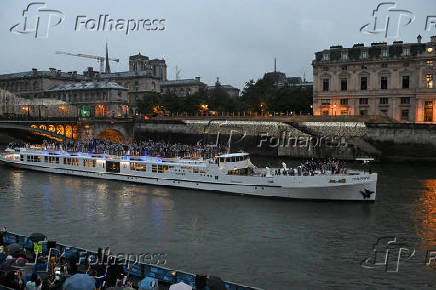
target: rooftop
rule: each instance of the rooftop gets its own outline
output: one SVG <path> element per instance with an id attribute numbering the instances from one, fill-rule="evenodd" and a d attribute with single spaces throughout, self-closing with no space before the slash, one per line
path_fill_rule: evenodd
<path id="1" fill-rule="evenodd" d="M 64 91 L 75 90 L 96 89 L 122 89 L 127 90 L 127 89 L 114 82 L 79 82 L 77 83 L 58 85 L 47 90 L 50 91 Z"/>
<path id="2" fill-rule="evenodd" d="M 43 77 L 48 78 L 53 78 L 60 79 L 58 78 L 67 79 L 80 79 L 78 80 L 84 79 L 84 76 L 76 73 L 70 72 L 62 72 L 57 70 L 45 71 L 31 70 L 33 71 L 22 72 L 16 73 L 4 74 L 0 75 L 0 80 L 24 79 L 27 78 L 29 79 L 34 78 L 39 78 Z"/>
<path id="3" fill-rule="evenodd" d="M 160 87 L 171 86 L 177 86 L 196 85 L 205 85 L 204 83 L 197 79 L 183 79 L 181 80 L 171 80 L 163 82 L 160 83 Z"/>

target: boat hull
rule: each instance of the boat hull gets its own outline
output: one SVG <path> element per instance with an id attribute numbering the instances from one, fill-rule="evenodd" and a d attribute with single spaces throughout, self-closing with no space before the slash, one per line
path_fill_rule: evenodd
<path id="1" fill-rule="evenodd" d="M 218 192 L 222 192 L 232 194 L 276 198 L 319 200 L 367 201 L 375 201 L 376 193 L 377 174 L 367 174 L 362 181 L 346 184 L 329 184 L 325 186 L 315 184 L 311 184 L 310 179 L 318 178 L 315 176 L 300 176 L 295 178 L 301 180 L 292 185 L 280 185 L 280 183 L 262 184 L 248 184 L 193 180 L 188 180 L 175 177 L 152 177 L 113 173 L 99 172 L 58 167 L 30 164 L 18 161 L 14 161 L 0 158 L 0 162 L 13 167 L 18 168 L 49 173 L 69 175 L 117 181 L 131 182 L 151 185 L 162 186 Z M 281 177 L 292 179 L 289 175 L 288 177 Z M 323 178 L 330 178 L 326 176 Z"/>

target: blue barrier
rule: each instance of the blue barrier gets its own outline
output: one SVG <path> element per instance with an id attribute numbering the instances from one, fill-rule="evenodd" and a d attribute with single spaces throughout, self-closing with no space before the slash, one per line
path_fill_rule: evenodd
<path id="1" fill-rule="evenodd" d="M 125 272 L 132 276 L 140 278 L 150 277 L 155 278 L 161 282 L 164 282 L 172 284 L 180 282 L 183 282 L 189 285 L 195 290 L 196 275 L 194 274 L 164 268 L 152 265 L 137 263 L 132 263 L 124 267 Z M 56 248 L 58 251 L 64 258 L 69 259 L 74 257 L 79 259 L 80 264 L 84 265 L 89 262 L 88 258 L 91 258 L 92 263 L 96 261 L 97 253 L 90 251 L 58 244 L 56 244 Z M 3 238 L 4 244 L 8 245 L 14 243 L 18 243 L 28 249 L 33 249 L 33 245 L 28 237 L 7 232 L 3 232 Z M 225 282 L 226 289 L 233 290 L 256 290 L 257 288 L 248 287 L 229 282 Z M 34 272 L 47 272 L 47 263 L 37 263 L 34 267 Z M 43 242 L 43 254 L 48 255 L 47 242 Z"/>

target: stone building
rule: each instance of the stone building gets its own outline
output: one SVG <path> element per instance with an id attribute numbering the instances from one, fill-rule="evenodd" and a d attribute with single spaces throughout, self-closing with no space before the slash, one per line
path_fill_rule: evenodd
<path id="1" fill-rule="evenodd" d="M 129 105 L 127 89 L 114 82 L 101 82 L 81 82 L 70 84 L 54 86 L 45 92 L 45 96 L 48 98 L 61 100 L 78 108 L 78 117 L 93 117 L 97 118 L 114 117 L 127 117 L 129 111 L 128 103 Z"/>
<path id="2" fill-rule="evenodd" d="M 47 89 L 56 85 L 77 82 L 85 79 L 83 75 L 78 75 L 77 72 L 62 72 L 54 68 L 50 68 L 49 71 L 39 71 L 35 68 L 31 71 L 0 75 L 0 88 L 8 91 L 20 97 L 27 98 L 44 98 L 44 93 Z"/>
<path id="3" fill-rule="evenodd" d="M 344 48 L 340 46 L 334 46 L 316 53 L 313 63 L 313 115 L 383 115 L 400 122 L 421 122 L 436 123 L 436 112 L 433 108 L 436 104 L 436 90 L 433 79 L 436 74 L 436 37 L 432 37 L 430 42 L 422 43 L 422 39 L 419 35 L 416 43 L 405 43 L 397 41 L 390 45 L 386 43 L 373 43 L 368 47 L 361 44 L 356 44 L 351 48 Z"/>
<path id="4" fill-rule="evenodd" d="M 213 91 L 218 86 L 222 89 L 232 98 L 238 98 L 239 96 L 240 90 L 230 85 L 223 85 L 220 83 L 218 78 L 217 77 L 217 81 L 214 86 L 208 86 L 207 90 L 208 90 L 209 93 Z"/>
<path id="5" fill-rule="evenodd" d="M 199 92 L 202 90 L 206 91 L 207 85 L 200 81 L 200 77 L 196 77 L 195 79 L 170 80 L 169 81 L 161 82 L 160 85 L 161 92 L 165 94 L 174 94 L 179 97 L 183 97 L 189 95 Z"/>

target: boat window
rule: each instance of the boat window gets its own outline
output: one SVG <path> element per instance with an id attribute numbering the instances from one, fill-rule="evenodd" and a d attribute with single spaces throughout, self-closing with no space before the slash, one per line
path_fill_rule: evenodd
<path id="1" fill-rule="evenodd" d="M 20 155 L 20 161 L 24 161 L 24 155 Z"/>
<path id="2" fill-rule="evenodd" d="M 64 164 L 66 165 L 75 166 L 79 166 L 79 160 L 77 158 L 73 158 L 67 157 L 65 158 L 64 159 Z"/>
<path id="3" fill-rule="evenodd" d="M 49 163 L 59 164 L 59 157 L 49 156 L 44 156 L 44 162 Z"/>
<path id="4" fill-rule="evenodd" d="M 41 162 L 41 156 L 27 155 L 27 162 Z"/>
<path id="5" fill-rule="evenodd" d="M 157 164 L 152 164 L 152 171 L 153 173 L 157 173 L 158 169 L 158 168 Z"/>
<path id="6" fill-rule="evenodd" d="M 84 159 L 83 162 L 83 166 L 86 167 L 96 167 L 96 160 L 92 159 Z"/>
<path id="7" fill-rule="evenodd" d="M 195 167 L 193 169 L 193 173 L 199 173 L 199 168 Z"/>
<path id="8" fill-rule="evenodd" d="M 137 171 L 146 171 L 146 165 L 145 163 L 131 162 L 130 163 L 130 170 Z"/>

